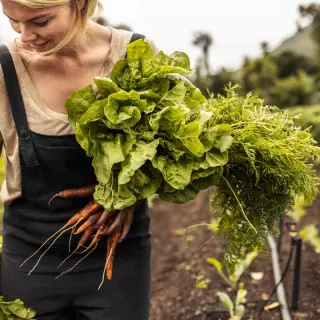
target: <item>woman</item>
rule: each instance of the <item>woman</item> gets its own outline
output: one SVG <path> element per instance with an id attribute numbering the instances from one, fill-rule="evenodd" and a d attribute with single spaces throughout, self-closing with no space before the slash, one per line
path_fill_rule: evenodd
<path id="1" fill-rule="evenodd" d="M 63 104 L 70 93 L 87 85 L 98 75 L 108 76 L 115 62 L 125 56 L 126 45 L 134 38 L 131 32 L 98 25 L 93 20 L 94 13 L 101 8 L 99 0 L 1 0 L 4 14 L 9 18 L 12 28 L 21 35 L 6 47 L 2 46 L 0 57 L 2 67 L 0 71 L 0 147 L 5 150 L 6 176 L 1 193 L 1 198 L 5 206 L 3 230 L 2 279 L 1 293 L 7 301 L 19 298 L 36 311 L 38 320 L 60 319 L 121 320 L 148 320 L 150 285 L 150 237 L 149 228 L 150 220 L 146 202 L 139 203 L 132 214 L 125 210 L 118 213 L 108 231 L 112 232 L 121 226 L 124 230 L 116 251 L 113 277 L 111 281 L 105 281 L 101 289 L 97 289 L 101 281 L 106 257 L 106 238 L 102 239 L 98 248 L 72 271 L 55 280 L 62 270 L 71 268 L 82 256 L 76 255 L 63 264 L 64 269 L 57 267 L 69 253 L 68 246 L 69 234 L 64 234 L 43 257 L 36 269 L 28 276 L 39 256 L 32 258 L 20 268 L 21 263 L 33 253 L 52 234 L 90 200 L 70 200 L 56 199 L 48 206 L 49 199 L 59 191 L 91 185 L 96 181 L 91 163 L 77 143 Z M 72 242 L 73 247 L 79 239 L 74 235 Z"/>

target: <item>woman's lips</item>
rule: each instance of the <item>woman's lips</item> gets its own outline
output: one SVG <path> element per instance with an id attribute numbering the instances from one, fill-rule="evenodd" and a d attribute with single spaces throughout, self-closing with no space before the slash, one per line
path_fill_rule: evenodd
<path id="1" fill-rule="evenodd" d="M 41 44 L 37 44 L 31 43 L 30 44 L 31 47 L 39 49 L 40 48 L 44 47 L 49 41 L 48 39 L 47 41 Z"/>

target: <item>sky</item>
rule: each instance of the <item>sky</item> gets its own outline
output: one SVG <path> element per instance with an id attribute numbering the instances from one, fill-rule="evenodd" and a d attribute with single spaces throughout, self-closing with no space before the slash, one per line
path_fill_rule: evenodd
<path id="1" fill-rule="evenodd" d="M 291 36 L 296 30 L 296 22 L 299 17 L 298 5 L 313 2 L 320 3 L 320 1 L 309 0 L 196 0 L 103 0 L 104 9 L 103 14 L 111 24 L 126 23 L 135 31 L 144 34 L 153 40 L 158 47 L 166 53 L 170 54 L 177 50 L 186 52 L 190 57 L 192 67 L 194 67 L 197 58 L 201 53 L 200 49 L 192 46 L 193 32 L 202 31 L 210 33 L 214 42 L 210 52 L 210 65 L 213 70 L 223 67 L 235 69 L 241 65 L 244 56 L 255 57 L 260 54 L 260 44 L 263 40 L 268 42 L 271 49 L 277 46 L 287 37 Z M 11 29 L 8 19 L 0 12 L 0 39 L 10 40 L 17 36 Z"/>

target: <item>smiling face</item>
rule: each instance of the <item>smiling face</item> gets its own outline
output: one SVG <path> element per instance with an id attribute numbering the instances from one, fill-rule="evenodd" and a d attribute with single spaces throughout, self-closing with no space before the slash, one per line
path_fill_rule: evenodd
<path id="1" fill-rule="evenodd" d="M 22 5 L 11 0 L 0 0 L 1 1 L 4 14 L 9 18 L 11 25 L 15 32 L 19 33 L 22 44 L 25 48 L 40 52 L 51 50 L 57 46 L 65 37 L 70 29 L 74 19 L 74 11 L 69 4 L 65 4 L 53 7 L 42 8 L 40 9 L 30 8 Z"/>

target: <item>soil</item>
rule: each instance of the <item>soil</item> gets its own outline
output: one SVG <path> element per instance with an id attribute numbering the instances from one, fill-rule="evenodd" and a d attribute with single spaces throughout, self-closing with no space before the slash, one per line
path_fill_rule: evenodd
<path id="1" fill-rule="evenodd" d="M 156 201 L 151 210 L 152 219 L 153 255 L 152 259 L 153 265 L 151 307 L 150 320 L 228 320 L 229 318 L 217 296 L 217 291 L 223 291 L 232 296 L 234 294 L 226 282 L 221 278 L 212 265 L 207 264 L 206 259 L 210 257 L 221 259 L 223 253 L 224 241 L 222 237 L 213 236 L 206 226 L 188 229 L 188 246 L 186 242 L 186 234 L 181 230 L 197 224 L 210 223 L 213 216 L 209 209 L 208 191 L 203 191 L 195 200 L 183 205 L 170 204 L 160 201 Z M 292 311 L 293 274 L 294 270 L 295 253 L 290 264 L 289 270 L 284 281 L 284 286 L 292 320 L 320 320 L 320 255 L 316 253 L 312 247 L 303 243 L 302 248 L 301 274 L 298 307 L 298 311 Z M 279 307 L 266 311 L 259 312 L 263 295 L 270 294 L 275 285 L 270 254 L 266 252 L 255 260 L 241 278 L 248 292 L 246 310 L 244 319 L 273 320 L 281 319 Z M 320 195 L 315 201 L 312 207 L 308 208 L 308 213 L 298 225 L 298 228 L 312 222 L 320 229 L 319 211 L 320 207 Z M 280 256 L 282 272 L 287 262 L 291 245 L 291 240 L 285 226 L 284 228 Z M 196 288 L 195 275 L 203 275 L 208 281 L 206 290 Z M 250 272 L 263 272 L 263 278 L 259 281 L 251 279 Z M 270 300 L 277 302 L 276 294 Z"/>

